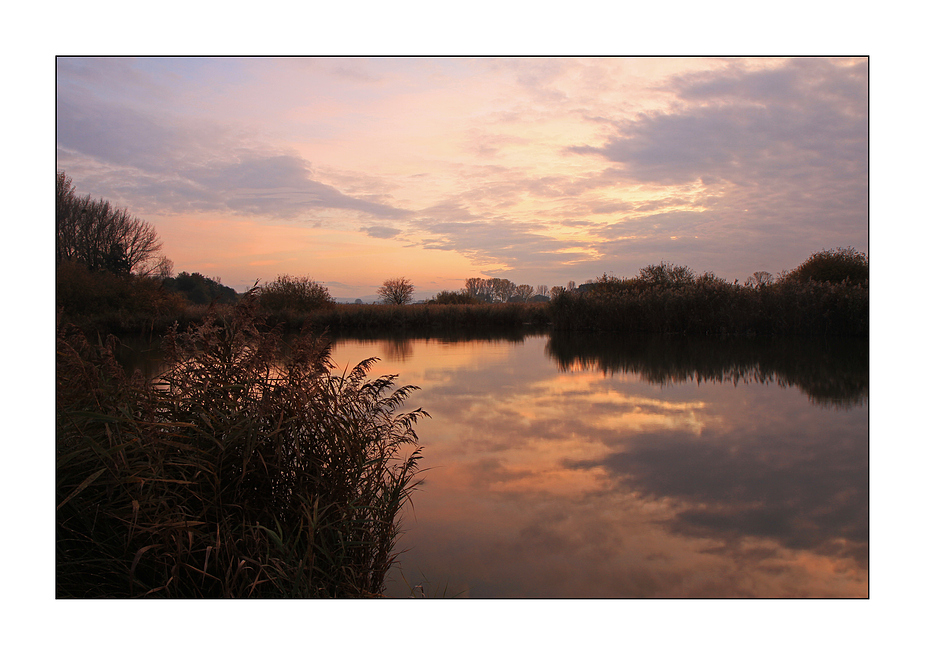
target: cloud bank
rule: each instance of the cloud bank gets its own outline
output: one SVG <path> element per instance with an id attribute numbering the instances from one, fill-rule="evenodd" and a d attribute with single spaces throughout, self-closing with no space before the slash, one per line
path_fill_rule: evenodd
<path id="1" fill-rule="evenodd" d="M 173 217 L 192 222 L 207 214 L 348 231 L 382 244 L 401 242 L 411 276 L 418 275 L 427 251 L 447 251 L 469 262 L 466 270 L 440 272 L 442 277 L 499 274 L 521 283 L 557 285 L 607 274 L 634 276 L 642 266 L 666 260 L 740 280 L 756 270 L 793 268 L 816 250 L 845 245 L 868 251 L 868 72 L 866 59 L 432 59 L 308 59 L 289 60 L 181 59 L 58 59 L 57 164 L 74 178 L 79 192 L 104 196 L 143 215 Z M 379 283 L 372 279 L 355 290 L 360 296 Z"/>

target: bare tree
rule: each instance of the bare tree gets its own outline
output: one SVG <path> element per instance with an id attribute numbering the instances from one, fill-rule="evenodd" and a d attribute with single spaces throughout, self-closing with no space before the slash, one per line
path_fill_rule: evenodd
<path id="1" fill-rule="evenodd" d="M 537 295 L 544 296 L 549 296 L 549 287 L 546 285 L 537 285 L 535 291 Z"/>
<path id="2" fill-rule="evenodd" d="M 517 285 L 512 296 L 512 300 L 527 301 L 534 295 L 534 288 L 530 285 Z"/>
<path id="3" fill-rule="evenodd" d="M 490 280 L 483 278 L 467 278 L 463 291 L 465 294 L 478 299 L 484 302 L 492 302 L 493 297 Z"/>
<path id="4" fill-rule="evenodd" d="M 755 271 L 746 281 L 745 286 L 760 288 L 765 287 L 773 283 L 774 276 L 770 273 L 766 271 Z"/>
<path id="5" fill-rule="evenodd" d="M 377 292 L 384 303 L 401 305 L 410 303 L 413 300 L 414 286 L 406 277 L 387 279 Z"/>
<path id="6" fill-rule="evenodd" d="M 106 269 L 116 272 L 149 272 L 157 267 L 157 263 L 150 267 L 145 266 L 149 260 L 153 260 L 162 247 L 155 230 L 150 224 L 131 215 L 127 209 L 113 207 L 108 201 L 77 196 L 71 179 L 61 172 L 56 175 L 56 261 L 79 260 L 91 270 Z"/>
<path id="7" fill-rule="evenodd" d="M 161 256 L 150 262 L 148 262 L 148 265 L 142 273 L 160 279 L 170 278 L 173 274 L 174 264 L 172 260 L 165 256 Z M 220 279 L 216 281 L 220 283 Z"/>

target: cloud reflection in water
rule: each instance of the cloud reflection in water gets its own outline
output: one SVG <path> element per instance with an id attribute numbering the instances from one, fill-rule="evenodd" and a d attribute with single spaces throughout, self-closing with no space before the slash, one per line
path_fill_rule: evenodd
<path id="1" fill-rule="evenodd" d="M 417 429 L 425 450 L 426 481 L 406 514 L 400 574 L 388 590 L 396 596 L 408 595 L 409 587 L 426 580 L 437 593 L 478 597 L 611 597 L 866 596 L 868 592 L 868 411 L 866 399 L 866 354 L 849 357 L 850 343 L 836 356 L 788 357 L 786 349 L 714 343 L 714 367 L 737 370 L 736 383 L 696 362 L 685 374 L 663 375 L 666 360 L 623 354 L 624 363 L 615 366 L 613 343 L 598 344 L 599 360 L 590 355 L 596 347 L 586 338 L 584 359 L 561 356 L 562 347 L 543 336 L 522 339 L 449 343 L 420 339 L 401 351 L 376 341 L 339 343 L 333 354 L 339 364 L 373 355 L 384 356 L 379 373 L 400 373 L 400 383 L 422 386 L 413 399 L 433 416 Z M 812 379 L 831 380 L 822 402 L 813 396 Z"/>

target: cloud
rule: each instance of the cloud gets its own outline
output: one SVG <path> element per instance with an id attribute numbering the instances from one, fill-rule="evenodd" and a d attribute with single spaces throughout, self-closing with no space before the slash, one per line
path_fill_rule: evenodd
<path id="1" fill-rule="evenodd" d="M 386 239 L 393 238 L 401 233 L 401 229 L 383 226 L 369 226 L 367 227 L 362 227 L 361 231 L 372 237 Z"/>
<path id="2" fill-rule="evenodd" d="M 848 440 L 837 430 L 821 430 L 811 444 L 802 435 L 781 434 L 771 437 L 760 426 L 736 435 L 725 435 L 708 426 L 696 441 L 686 435 L 667 432 L 638 434 L 622 442 L 622 450 L 592 461 L 570 462 L 568 466 L 583 468 L 601 467 L 613 477 L 649 498 L 671 498 L 684 506 L 670 527 L 683 534 L 723 536 L 732 544 L 746 536 L 772 538 L 788 548 L 830 552 L 835 549 L 866 562 L 868 531 L 868 478 L 866 434 Z"/>
<path id="3" fill-rule="evenodd" d="M 452 250 L 464 254 L 478 264 L 506 268 L 547 267 L 564 264 L 575 259 L 577 255 L 565 251 L 583 246 L 581 242 L 541 234 L 548 227 L 542 223 L 515 220 L 504 216 L 481 216 L 470 213 L 463 205 L 446 203 L 421 211 L 414 224 L 420 236 L 419 243 L 426 249 Z"/>
<path id="4" fill-rule="evenodd" d="M 119 189 L 131 188 L 132 208 L 137 211 L 169 212 L 230 210 L 240 214 L 295 218 L 323 209 L 349 210 L 385 219 L 393 219 L 411 215 L 410 211 L 343 193 L 333 186 L 315 180 L 309 162 L 300 156 L 264 145 L 253 139 L 242 139 L 230 128 L 149 114 L 127 106 L 59 92 L 57 111 L 58 166 L 73 175 L 82 168 L 77 190 L 89 185 L 107 197 L 120 196 Z"/>
<path id="5" fill-rule="evenodd" d="M 448 249 L 512 280 L 553 285 L 608 274 L 632 275 L 642 266 L 668 259 L 733 280 L 757 271 L 793 268 L 816 250 L 846 245 L 867 251 L 868 200 L 867 67 L 865 59 L 540 59 L 111 59 L 62 58 L 58 63 L 58 166 L 73 176 L 78 189 L 149 214 L 205 212 L 304 220 L 387 239 L 400 235 L 419 250 Z"/>
<path id="6" fill-rule="evenodd" d="M 867 61 L 796 59 L 769 70 L 754 70 L 734 64 L 725 70 L 684 74 L 670 79 L 662 89 L 673 94 L 672 108 L 612 121 L 612 130 L 600 146 L 582 145 L 566 149 L 573 154 L 596 155 L 613 164 L 605 173 L 615 186 L 638 184 L 649 190 L 661 192 L 662 198 L 639 202 L 610 225 L 597 230 L 602 252 L 612 256 L 649 253 L 650 260 L 680 247 L 679 239 L 688 239 L 682 251 L 705 268 L 725 259 L 729 269 L 761 258 L 763 266 L 794 266 L 816 250 L 845 244 L 867 250 L 868 164 Z M 730 255 L 730 243 L 738 251 Z"/>

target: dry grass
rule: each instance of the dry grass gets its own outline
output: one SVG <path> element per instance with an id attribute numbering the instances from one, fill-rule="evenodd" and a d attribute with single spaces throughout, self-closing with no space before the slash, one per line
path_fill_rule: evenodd
<path id="1" fill-rule="evenodd" d="M 395 555 L 401 509 L 415 488 L 420 452 L 413 426 L 425 411 L 398 412 L 415 387 L 394 388 L 394 376 L 368 379 L 372 359 L 341 375 L 333 374 L 327 348 L 306 334 L 285 346 L 279 331 L 264 329 L 250 300 L 245 300 L 224 321 L 211 313 L 198 328 L 166 337 L 166 355 L 173 364 L 156 386 L 139 376 L 127 377 L 113 356 L 114 341 L 94 347 L 78 332 L 61 331 L 57 348 L 56 422 L 57 426 L 56 588 L 58 597 L 354 597 L 379 595 Z"/>
<path id="2" fill-rule="evenodd" d="M 650 284 L 638 279 L 624 280 L 602 279 L 594 289 L 586 293 L 561 293 L 549 304 L 553 328 L 562 331 L 594 330 L 598 331 L 701 335 L 743 335 L 747 334 L 853 336 L 867 336 L 869 328 L 868 285 L 809 281 L 803 282 L 787 279 L 778 283 L 753 286 L 739 286 L 705 274 L 694 281 L 670 284 Z"/>

